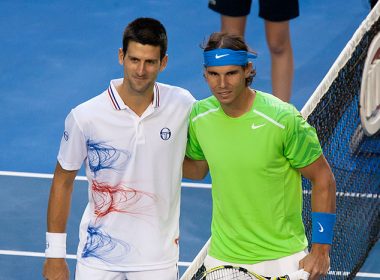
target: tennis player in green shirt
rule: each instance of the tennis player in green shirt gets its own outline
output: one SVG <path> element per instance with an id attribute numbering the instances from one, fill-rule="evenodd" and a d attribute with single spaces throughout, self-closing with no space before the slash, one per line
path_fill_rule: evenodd
<path id="1" fill-rule="evenodd" d="M 310 273 L 310 279 L 318 279 L 329 271 L 330 263 L 329 253 L 332 241 L 335 218 L 335 198 L 336 189 L 334 176 L 323 154 L 315 129 L 307 123 L 294 107 L 269 94 L 249 88 L 255 74 L 250 59 L 255 57 L 241 37 L 222 33 L 213 33 L 204 47 L 204 76 L 212 93 L 210 97 L 195 103 L 190 116 L 189 135 L 184 170 L 184 176 L 191 179 L 203 179 L 209 170 L 212 180 L 212 197 L 213 203 L 210 247 L 205 262 L 206 269 L 227 264 L 242 266 L 257 273 L 268 276 L 277 276 L 287 274 L 302 269 Z M 312 241 L 311 252 L 306 251 L 308 244 L 302 219 L 302 197 L 301 174 L 312 182 Z"/>

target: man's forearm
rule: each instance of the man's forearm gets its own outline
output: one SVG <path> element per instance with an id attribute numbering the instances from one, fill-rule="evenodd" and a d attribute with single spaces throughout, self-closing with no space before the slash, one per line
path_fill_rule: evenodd
<path id="1" fill-rule="evenodd" d="M 207 161 L 203 160 L 193 160 L 189 158 L 185 157 L 183 164 L 183 177 L 194 180 L 200 180 L 204 178 L 207 175 L 208 171 L 208 166 Z"/>
<path id="2" fill-rule="evenodd" d="M 66 226 L 70 210 L 72 190 L 73 190 L 73 184 L 77 171 L 67 171 L 62 168 L 58 162 L 55 172 L 50 193 L 47 215 L 47 232 L 55 232 L 62 233 L 66 231 Z"/>

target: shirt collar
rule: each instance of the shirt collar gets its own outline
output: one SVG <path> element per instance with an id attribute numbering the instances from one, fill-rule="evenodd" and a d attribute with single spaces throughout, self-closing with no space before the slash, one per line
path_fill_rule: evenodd
<path id="1" fill-rule="evenodd" d="M 155 83 L 154 86 L 154 94 L 152 104 L 154 108 L 158 108 L 160 105 L 160 94 L 159 87 L 157 83 Z"/>
<path id="2" fill-rule="evenodd" d="M 122 79 L 117 79 L 115 80 L 111 80 L 110 85 L 107 90 L 107 93 L 111 101 L 112 107 L 116 110 L 122 110 L 127 108 L 127 107 L 120 96 L 116 89 L 116 85 L 117 85 L 122 82 Z M 160 96 L 159 87 L 157 83 L 154 84 L 153 93 L 154 93 L 153 97 L 152 106 L 157 109 L 160 105 Z"/>

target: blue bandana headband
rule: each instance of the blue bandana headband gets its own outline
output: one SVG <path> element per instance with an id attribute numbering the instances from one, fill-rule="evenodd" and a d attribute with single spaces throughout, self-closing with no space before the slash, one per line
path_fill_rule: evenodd
<path id="1" fill-rule="evenodd" d="M 257 57 L 257 55 L 248 52 L 243 50 L 238 51 L 230 49 L 213 49 L 215 50 L 206 51 L 202 54 L 204 54 L 204 65 L 205 67 L 214 66 L 219 66 L 234 65 L 243 66 L 247 64 L 248 63 L 248 59 L 253 59 Z"/>

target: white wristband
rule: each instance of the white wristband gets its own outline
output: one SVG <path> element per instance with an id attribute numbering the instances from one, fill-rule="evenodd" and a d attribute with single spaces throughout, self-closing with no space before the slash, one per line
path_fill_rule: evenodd
<path id="1" fill-rule="evenodd" d="M 65 233 L 54 233 L 46 232 L 46 247 L 45 254 L 46 258 L 66 258 L 66 238 L 67 234 Z"/>

